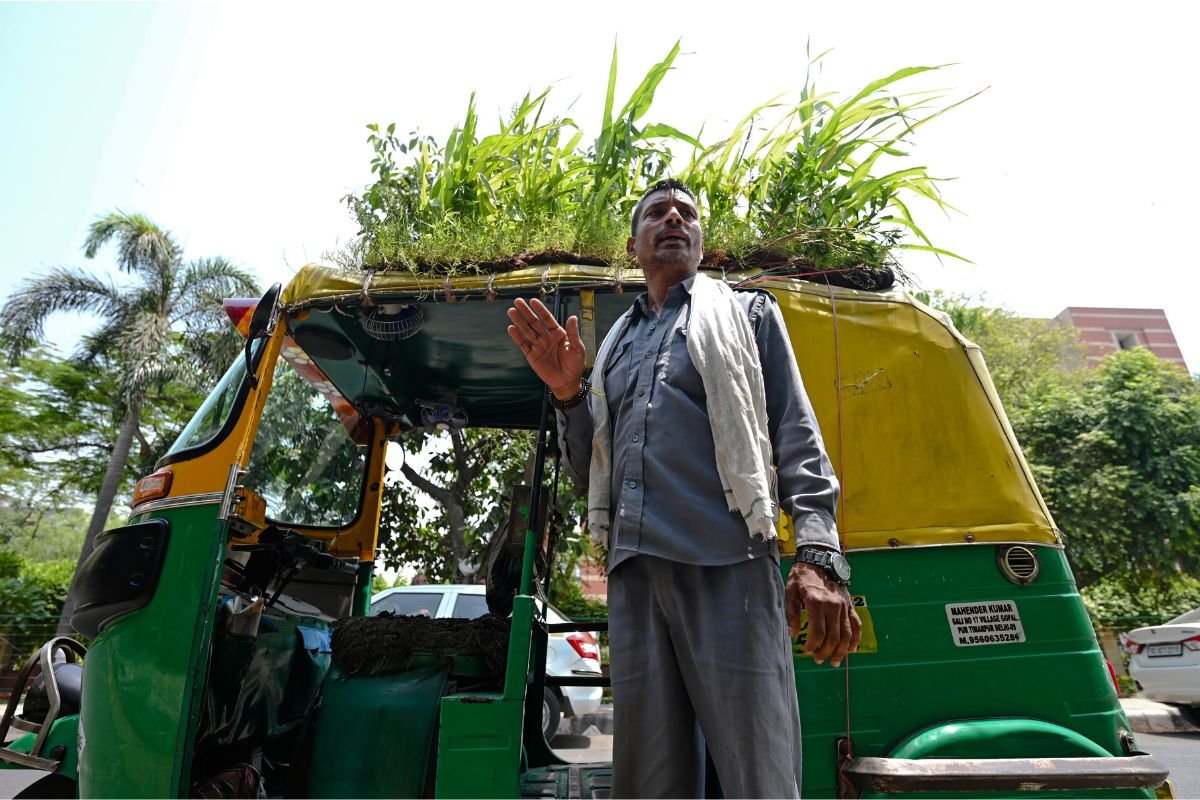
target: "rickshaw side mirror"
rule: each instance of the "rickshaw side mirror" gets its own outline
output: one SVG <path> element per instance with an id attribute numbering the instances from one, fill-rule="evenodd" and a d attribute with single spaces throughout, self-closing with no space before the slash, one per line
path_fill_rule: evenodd
<path id="1" fill-rule="evenodd" d="M 252 387 L 257 387 L 258 380 L 253 370 L 252 347 L 254 341 L 267 336 L 272 332 L 278 315 L 279 301 L 281 293 L 281 283 L 274 283 L 264 294 L 255 307 L 248 327 L 245 351 L 246 373 Z"/>
<path id="2" fill-rule="evenodd" d="M 249 324 L 247 340 L 251 341 L 269 335 L 273 329 L 277 314 L 281 289 L 281 283 L 274 283 L 266 292 L 255 307 Z"/>

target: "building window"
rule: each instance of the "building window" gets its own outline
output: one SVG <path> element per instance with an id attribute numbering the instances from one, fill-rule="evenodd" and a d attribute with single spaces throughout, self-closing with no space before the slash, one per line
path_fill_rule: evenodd
<path id="1" fill-rule="evenodd" d="M 1130 350 L 1136 347 L 1140 346 L 1139 335 L 1135 332 L 1112 332 L 1117 345 L 1120 350 Z"/>

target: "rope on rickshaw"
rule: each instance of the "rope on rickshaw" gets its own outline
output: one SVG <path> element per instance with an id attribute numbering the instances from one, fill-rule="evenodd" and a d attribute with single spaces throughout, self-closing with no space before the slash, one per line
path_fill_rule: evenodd
<path id="1" fill-rule="evenodd" d="M 837 514 L 837 523 L 839 543 L 842 555 L 846 556 L 845 513 L 846 480 L 844 462 L 844 436 L 840 342 L 840 330 L 836 296 L 829 276 L 845 271 L 836 269 L 817 272 L 782 274 L 766 271 L 738 283 L 737 287 L 752 286 L 756 284 L 773 280 L 798 278 L 810 281 L 818 277 L 824 278 L 830 299 L 834 338 L 835 391 L 837 414 L 837 433 L 838 443 L 836 471 L 840 485 Z M 845 717 L 846 721 L 845 750 L 840 755 L 843 762 L 853 757 L 852 723 L 850 695 L 850 653 L 846 653 L 842 666 L 845 679 Z M 839 783 L 843 780 L 839 767 Z M 846 790 L 854 790 L 850 785 Z"/>
<path id="2" fill-rule="evenodd" d="M 844 467 L 844 433 L 842 399 L 842 380 L 840 350 L 840 332 L 836 298 L 832 285 L 826 276 L 826 282 L 831 304 L 834 339 L 835 389 L 837 413 L 837 433 L 838 437 L 837 472 L 841 484 L 838 499 L 837 523 L 839 542 L 843 558 L 846 554 L 845 526 L 845 511 L 846 481 Z M 851 654 L 847 652 L 842 664 L 845 680 L 845 689 L 846 749 L 844 755 L 846 759 L 853 758 L 853 744 L 851 726 L 850 675 L 849 667 Z"/>

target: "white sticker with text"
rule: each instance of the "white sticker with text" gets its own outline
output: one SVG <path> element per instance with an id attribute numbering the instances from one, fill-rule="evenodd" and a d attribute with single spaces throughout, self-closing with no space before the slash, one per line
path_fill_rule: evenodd
<path id="1" fill-rule="evenodd" d="M 1020 617 L 1015 602 L 1010 600 L 998 600 L 966 603 L 946 604 L 946 611 L 955 645 L 959 647 L 1024 642 L 1026 638 Z"/>

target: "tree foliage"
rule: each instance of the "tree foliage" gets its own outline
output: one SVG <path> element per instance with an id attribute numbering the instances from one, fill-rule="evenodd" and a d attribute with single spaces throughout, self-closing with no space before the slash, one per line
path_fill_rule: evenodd
<path id="1" fill-rule="evenodd" d="M 380 535 L 381 556 L 385 565 L 397 567 L 406 564 L 415 567 L 434 582 L 464 582 L 477 576 L 489 538 L 504 525 L 510 514 L 512 485 L 526 482 L 535 443 L 533 433 L 480 428 L 442 432 L 419 430 L 406 433 L 395 446 L 404 448 L 404 461 L 396 478 L 389 478 L 384 499 Z M 553 586 L 565 585 L 578 557 L 588 549 L 587 539 L 577 527 L 582 513 L 568 477 L 562 474 L 551 521 L 558 536 Z M 547 459 L 546 487 L 552 486 L 553 463 Z"/>
<path id="2" fill-rule="evenodd" d="M 52 635 L 71 580 L 69 567 L 79 556 L 89 524 L 88 500 L 95 496 L 107 471 L 117 427 L 113 417 L 112 398 L 117 389 L 111 367 L 62 358 L 44 348 L 36 348 L 15 366 L 0 365 L 0 552 L 21 556 L 21 575 L 11 574 L 0 589 L 1 628 L 14 625 L 23 645 L 36 646 L 32 638 Z M 123 471 L 125 485 L 150 467 L 182 428 L 200 396 L 190 387 L 173 385 L 151 394 L 150 410 L 144 412 L 137 434 L 139 442 Z M 105 526 L 116 525 L 126 509 L 111 511 Z M 55 576 L 67 569 L 64 580 Z"/>
<path id="3" fill-rule="evenodd" d="M 0 491 L 8 505 L 26 505 L 31 509 L 56 507 L 58 501 L 77 499 L 77 492 L 96 492 L 104 472 L 116 427 L 112 418 L 111 398 L 116 383 L 106 371 L 56 357 L 48 351 L 38 349 L 15 366 L 0 365 Z"/>
<path id="4" fill-rule="evenodd" d="M 222 298 L 257 293 L 254 278 L 222 257 L 184 262 L 182 249 L 170 234 L 142 215 L 116 211 L 95 220 L 84 243 L 84 257 L 93 258 L 108 244 L 114 244 L 122 280 L 76 268 L 61 267 L 23 282 L 0 309 L 0 348 L 14 365 L 44 338 L 44 321 L 57 312 L 93 313 L 99 317 L 98 326 L 84 337 L 77 357 L 81 363 L 105 368 L 115 384 L 109 400 L 113 418 L 119 421 L 80 556 L 88 556 L 95 536 L 105 526 L 128 466 L 129 452 L 137 438 L 145 451 L 148 441 L 141 428 L 143 409 L 153 393 L 170 392 L 172 386 L 196 387 L 218 373 L 236 350 L 235 336 L 221 311 Z M 69 597 L 61 629 L 66 633 L 72 601 Z"/>
<path id="5" fill-rule="evenodd" d="M 997 392 L 1010 413 L 1020 410 L 1025 404 L 1027 395 L 1045 386 L 1078 387 L 1084 374 L 1086 348 L 1073 327 L 1058 320 L 1022 317 L 1006 309 L 986 305 L 970 297 L 936 291 L 917 295 L 922 301 L 947 314 L 958 331 L 980 347 Z"/>
<path id="6" fill-rule="evenodd" d="M 1158 584 L 1137 584 L 1131 586 L 1119 579 L 1102 578 L 1084 589 L 1082 593 L 1087 608 L 1094 622 L 1101 627 L 1111 627 L 1124 630 L 1143 625 L 1157 625 L 1194 608 L 1200 607 L 1200 579 L 1189 575 L 1177 575 L 1175 579 Z"/>
<path id="7" fill-rule="evenodd" d="M 0 655 L 7 655 L 7 659 L 0 659 L 0 668 L 6 666 L 3 662 L 21 663 L 31 655 L 54 634 L 71 579 L 74 566 L 73 560 L 31 563 L 12 552 L 0 550 Z"/>
<path id="8" fill-rule="evenodd" d="M 99 491 L 111 453 L 118 426 L 113 417 L 113 396 L 117 390 L 117 379 L 111 366 L 61 358 L 43 347 L 33 350 L 15 366 L 0 365 L 0 513 L 9 523 L 0 533 L 0 541 L 29 524 L 36 533 L 40 520 L 52 518 L 64 509 L 77 507 Z M 152 392 L 135 436 L 137 444 L 122 477 L 126 483 L 148 469 L 168 447 L 202 398 L 194 386 L 174 383 Z"/>
<path id="9" fill-rule="evenodd" d="M 1127 586 L 1167 587 L 1180 575 L 1200 572 L 1200 384 L 1180 368 L 1141 348 L 1114 354 L 1085 376 L 1081 390 L 1044 383 L 1026 398 L 1026 403 L 1012 421 L 1045 498 L 1067 538 L 1067 549 L 1079 586 L 1086 586 L 1107 575 Z"/>
<path id="10" fill-rule="evenodd" d="M 623 105 L 616 100 L 618 56 L 614 48 L 598 135 L 589 139 L 572 118 L 550 113 L 549 90 L 526 96 L 486 134 L 472 94 L 463 119 L 442 141 L 425 134 L 397 135 L 395 125 L 368 124 L 374 183 L 345 199 L 360 227 L 360 240 L 341 260 L 349 267 L 449 270 L 536 251 L 569 251 L 619 266 L 626 265 L 625 242 L 631 210 L 648 186 L 672 173 L 695 188 L 703 212 L 710 262 L 782 258 L 782 264 L 836 270 L 859 266 L 892 266 L 891 251 L 906 234 L 917 240 L 908 246 L 942 253 L 918 225 L 909 207 L 914 198 L 948 210 L 940 189 L 941 180 L 911 160 L 907 150 L 913 131 L 957 105 L 930 91 L 900 91 L 912 79 L 940 68 L 908 67 L 876 80 L 844 99 L 817 90 L 814 76 L 821 56 L 811 62 L 798 98 L 790 102 L 774 99 L 750 109 L 727 135 L 705 142 L 704 131 L 694 135 L 652 118 L 654 98 L 681 50 L 678 42 L 661 62 L 654 64 Z"/>
<path id="11" fill-rule="evenodd" d="M 401 479 L 388 480 L 380 538 L 385 564 L 396 566 L 407 563 L 416 566 L 432 581 L 464 582 L 477 571 L 487 539 L 499 525 L 507 511 L 504 495 L 507 486 L 520 481 L 533 443 L 529 433 L 484 429 L 451 429 L 445 432 L 417 430 L 402 435 L 399 445 L 404 449 L 404 461 L 399 470 Z"/>
<path id="12" fill-rule="evenodd" d="M 140 440 L 143 451 L 153 446 L 140 428 L 143 408 L 151 394 L 194 390 L 220 372 L 238 346 L 220 307 L 222 298 L 257 292 L 253 277 L 221 258 L 183 262 L 182 250 L 170 233 L 141 215 L 116 211 L 95 220 L 83 245 L 86 258 L 93 258 L 106 244 L 115 244 L 118 268 L 128 277 L 119 283 L 110 276 L 73 268 L 55 268 L 46 275 L 25 280 L 0 309 L 0 343 L 13 366 L 43 339 L 45 319 L 58 312 L 91 312 L 101 317 L 98 326 L 83 338 L 76 360 L 83 365 L 99 367 L 108 382 L 109 413 L 122 424 L 111 436 L 112 445 L 89 536 L 95 535 L 106 519 L 124 471 L 133 438 Z"/>

